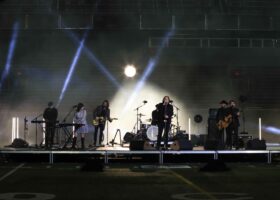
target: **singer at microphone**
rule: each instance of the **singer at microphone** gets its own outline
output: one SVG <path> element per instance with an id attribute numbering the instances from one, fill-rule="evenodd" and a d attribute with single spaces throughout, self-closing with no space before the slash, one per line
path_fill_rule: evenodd
<path id="1" fill-rule="evenodd" d="M 168 134 L 170 129 L 171 121 L 173 114 L 173 106 L 169 103 L 171 102 L 169 96 L 165 96 L 162 101 L 162 102 L 156 105 L 158 112 L 158 129 L 157 144 L 156 149 L 159 150 L 161 145 L 162 138 L 163 136 L 164 144 L 164 149 L 167 149 L 168 145 Z M 164 133 L 162 137 L 163 130 L 164 132 Z"/>

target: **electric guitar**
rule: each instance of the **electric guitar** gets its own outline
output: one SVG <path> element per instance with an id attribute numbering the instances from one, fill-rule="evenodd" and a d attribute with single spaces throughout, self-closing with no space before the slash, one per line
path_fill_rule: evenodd
<path id="1" fill-rule="evenodd" d="M 219 122 L 217 124 L 218 129 L 220 130 L 228 127 L 232 122 L 232 115 L 230 114 L 226 116 L 226 118 L 225 116 L 223 120 L 219 120 Z"/>
<path id="2" fill-rule="evenodd" d="M 99 124 L 104 124 L 106 120 L 106 118 L 102 117 L 95 117 L 97 118 L 93 119 L 93 125 L 96 126 L 101 125 Z M 110 118 L 110 120 L 118 120 L 118 118 Z"/>

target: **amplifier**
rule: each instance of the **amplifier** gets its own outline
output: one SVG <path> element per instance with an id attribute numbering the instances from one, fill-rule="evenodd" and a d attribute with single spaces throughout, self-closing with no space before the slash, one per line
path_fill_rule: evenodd
<path id="1" fill-rule="evenodd" d="M 243 136 L 239 135 L 238 140 L 238 147 L 241 148 L 246 148 L 247 146 L 248 141 L 253 139 L 254 138 L 250 135 L 241 135 Z"/>

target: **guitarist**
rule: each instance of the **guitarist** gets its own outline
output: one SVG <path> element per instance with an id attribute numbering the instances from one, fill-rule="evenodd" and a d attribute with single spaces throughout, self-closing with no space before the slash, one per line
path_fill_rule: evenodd
<path id="1" fill-rule="evenodd" d="M 104 134 L 103 132 L 105 128 L 106 120 L 109 120 L 109 122 L 112 122 L 112 120 L 110 117 L 109 101 L 108 100 L 104 100 L 102 104 L 103 105 L 97 106 L 93 113 L 93 121 L 95 129 L 94 134 L 94 140 L 93 145 L 95 146 L 99 146 L 103 140 L 104 136 Z M 97 142 L 98 136 L 98 129 L 99 131 L 99 139 Z"/>
<path id="2" fill-rule="evenodd" d="M 228 102 L 224 100 L 223 99 L 220 103 L 220 107 L 217 112 L 216 119 L 216 120 L 218 127 L 218 133 L 217 138 L 219 142 L 223 147 L 224 145 L 224 138 L 225 126 L 224 128 L 223 123 L 225 119 L 229 114 L 229 111 L 227 107 L 228 106 Z"/>
<path id="3" fill-rule="evenodd" d="M 229 103 L 230 104 L 228 110 L 230 115 L 232 116 L 232 120 L 228 127 L 226 129 L 226 136 L 227 134 L 226 144 L 229 149 L 232 149 L 232 146 L 234 146 L 236 150 L 237 149 L 239 148 L 238 145 L 238 127 L 240 126 L 239 119 L 240 114 L 239 110 L 236 106 L 236 102 L 234 100 L 230 100 Z"/>

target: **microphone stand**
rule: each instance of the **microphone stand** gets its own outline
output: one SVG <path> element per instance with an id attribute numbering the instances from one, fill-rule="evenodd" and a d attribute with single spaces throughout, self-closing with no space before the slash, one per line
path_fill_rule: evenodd
<path id="1" fill-rule="evenodd" d="M 65 123 L 67 119 L 73 111 L 75 108 L 76 107 L 72 107 L 70 110 L 63 119 L 63 120 L 61 121 Z"/>
<path id="2" fill-rule="evenodd" d="M 134 109 L 134 112 L 136 109 L 137 113 L 136 116 L 137 114 L 136 128 L 136 135 L 139 129 L 138 128 L 138 122 L 140 121 L 139 116 L 139 108 L 143 107 L 146 103 L 143 103 L 143 104 Z"/>
<path id="3" fill-rule="evenodd" d="M 176 105 L 172 104 L 174 108 L 175 106 L 176 110 L 176 120 L 177 124 L 176 122 L 177 128 L 177 134 L 178 134 L 180 130 L 179 121 L 179 110 L 180 110 Z"/>
<path id="4" fill-rule="evenodd" d="M 242 119 L 243 127 L 243 131 L 239 134 L 248 134 L 248 132 L 246 132 L 246 126 L 245 113 L 245 109 L 243 104 L 241 107 L 241 111 L 240 111 L 242 114 Z"/>
<path id="5" fill-rule="evenodd" d="M 106 126 L 107 131 L 106 129 L 107 134 L 106 138 L 107 140 L 107 144 L 105 145 L 109 146 L 108 138 L 109 132 L 109 126 L 108 128 L 109 124 L 107 119 L 106 121 L 107 127 Z M 101 135 L 100 136 L 101 138 Z"/>
<path id="6" fill-rule="evenodd" d="M 34 118 L 31 122 L 34 122 L 34 120 L 36 125 L 35 126 L 35 148 L 38 148 L 37 140 L 38 136 L 38 130 L 37 132 L 38 127 L 38 123 L 36 122 L 38 119 L 40 117 L 44 114 L 42 113 L 40 114 Z"/>

